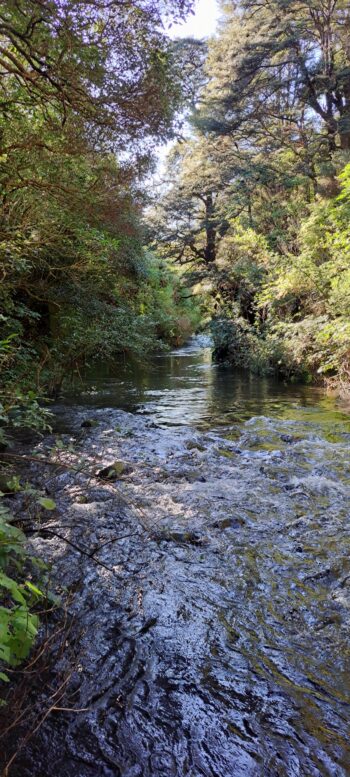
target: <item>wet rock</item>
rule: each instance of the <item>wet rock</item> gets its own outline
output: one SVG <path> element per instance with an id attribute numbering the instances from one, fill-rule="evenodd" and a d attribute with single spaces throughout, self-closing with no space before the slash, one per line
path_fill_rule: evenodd
<path id="1" fill-rule="evenodd" d="M 188 482 L 206 482 L 206 479 L 202 472 L 198 471 L 190 471 L 186 473 L 185 477 Z"/>
<path id="2" fill-rule="evenodd" d="M 93 428 L 98 426 L 99 424 L 98 420 L 92 418 L 90 419 L 85 419 L 81 424 L 81 428 Z"/>
<path id="3" fill-rule="evenodd" d="M 116 460 L 102 469 L 97 472 L 97 477 L 111 482 L 118 479 L 124 475 L 129 474 L 134 470 L 129 464 L 125 462 L 120 460 Z"/>
<path id="4" fill-rule="evenodd" d="M 239 528 L 245 525 L 245 519 L 238 517 L 233 517 L 231 518 L 226 518 L 222 520 L 215 522 L 211 527 L 224 530 L 228 528 Z"/>
<path id="5" fill-rule="evenodd" d="M 204 452 L 205 450 L 205 446 L 194 440 L 191 440 L 186 443 L 186 448 L 189 450 L 197 450 L 200 452 Z"/>
<path id="6" fill-rule="evenodd" d="M 203 545 L 207 540 L 206 538 L 201 536 L 197 533 L 192 531 L 168 531 L 164 530 L 157 532 L 153 532 L 151 536 L 155 541 L 159 542 L 163 541 L 167 542 L 171 542 L 184 544 L 199 545 Z"/>
<path id="7" fill-rule="evenodd" d="M 99 502 L 105 502 L 110 500 L 113 498 L 113 494 L 107 486 L 103 488 L 95 488 L 87 489 L 85 493 L 78 497 L 77 501 L 82 503 Z"/>
<path id="8" fill-rule="evenodd" d="M 280 439 L 284 442 L 288 444 L 292 444 L 300 441 L 303 439 L 299 436 L 292 435 L 286 434 L 282 434 L 281 436 L 280 434 Z"/>

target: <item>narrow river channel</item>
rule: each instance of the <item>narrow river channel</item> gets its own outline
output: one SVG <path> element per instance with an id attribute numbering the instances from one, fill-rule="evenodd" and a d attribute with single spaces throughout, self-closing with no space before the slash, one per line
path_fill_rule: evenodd
<path id="1" fill-rule="evenodd" d="M 102 469 L 117 460 L 126 464 L 115 489 L 113 484 L 60 472 L 51 488 L 62 515 L 67 539 L 88 549 L 98 547 L 99 566 L 56 538 L 39 537 L 32 542 L 36 552 L 55 562 L 57 578 L 76 594 L 71 606 L 81 632 L 78 663 L 72 677 L 69 704 L 87 712 L 51 714 L 12 771 L 18 777 L 306 777 L 350 775 L 350 415 L 317 388 L 291 386 L 242 374 L 212 364 L 210 342 L 197 337 L 187 347 L 160 356 L 142 367 L 127 363 L 91 372 L 76 407 L 69 396 L 58 409 L 58 430 L 84 456 L 94 456 Z M 94 419 L 91 428 L 80 429 L 86 419 Z"/>

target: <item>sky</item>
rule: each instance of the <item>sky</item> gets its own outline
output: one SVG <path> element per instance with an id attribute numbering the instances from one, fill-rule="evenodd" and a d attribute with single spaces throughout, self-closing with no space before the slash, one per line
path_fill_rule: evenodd
<path id="1" fill-rule="evenodd" d="M 214 34 L 216 29 L 219 13 L 216 0 L 196 0 L 194 9 L 195 13 L 189 16 L 186 22 L 179 24 L 174 24 L 168 32 L 171 38 L 188 37 L 204 38 Z M 157 153 L 158 159 L 157 171 L 154 177 L 154 183 L 156 183 L 162 175 L 164 171 L 166 157 L 174 142 L 171 141 L 160 146 Z"/>
<path id="2" fill-rule="evenodd" d="M 190 15 L 185 23 L 173 25 L 170 31 L 169 30 L 171 37 L 189 37 L 191 36 L 201 38 L 212 35 L 215 32 L 218 14 L 218 10 L 216 0 L 196 0 L 195 7 L 195 15 Z"/>

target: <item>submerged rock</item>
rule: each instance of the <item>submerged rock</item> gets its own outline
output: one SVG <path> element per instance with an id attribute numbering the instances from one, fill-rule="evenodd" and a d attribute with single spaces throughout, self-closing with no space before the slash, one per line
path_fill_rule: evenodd
<path id="1" fill-rule="evenodd" d="M 303 439 L 299 436 L 287 434 L 281 434 L 280 437 L 281 440 L 288 444 L 291 444 L 299 442 Z"/>
<path id="2" fill-rule="evenodd" d="M 194 440 L 191 440 L 186 443 L 187 450 L 197 450 L 200 452 L 204 452 L 205 450 L 205 446 L 200 443 L 199 442 Z"/>

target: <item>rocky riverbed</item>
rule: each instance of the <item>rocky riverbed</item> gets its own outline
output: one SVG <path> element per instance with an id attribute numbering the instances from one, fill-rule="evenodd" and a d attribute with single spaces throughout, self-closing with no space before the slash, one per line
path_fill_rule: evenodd
<path id="1" fill-rule="evenodd" d="M 34 552 L 53 564 L 55 584 L 70 592 L 69 615 L 74 617 L 74 632 L 79 635 L 74 668 L 67 687 L 63 710 L 52 713 L 19 755 L 11 773 L 16 777 L 170 777 L 224 777 L 350 775 L 349 723 L 350 719 L 350 592 L 349 451 L 350 429 L 340 423 L 327 431 L 308 411 L 296 421 L 261 416 L 215 429 L 199 430 L 187 425 L 161 428 L 149 417 L 106 408 L 94 410 L 92 421 L 86 409 L 76 407 L 62 415 L 68 431 L 59 438 L 72 451 L 62 454 L 66 460 L 83 461 L 81 473 L 62 468 L 50 471 L 46 485 L 58 508 L 45 521 L 46 530 L 32 538 Z M 47 453 L 52 441 L 47 439 L 39 448 Z"/>

